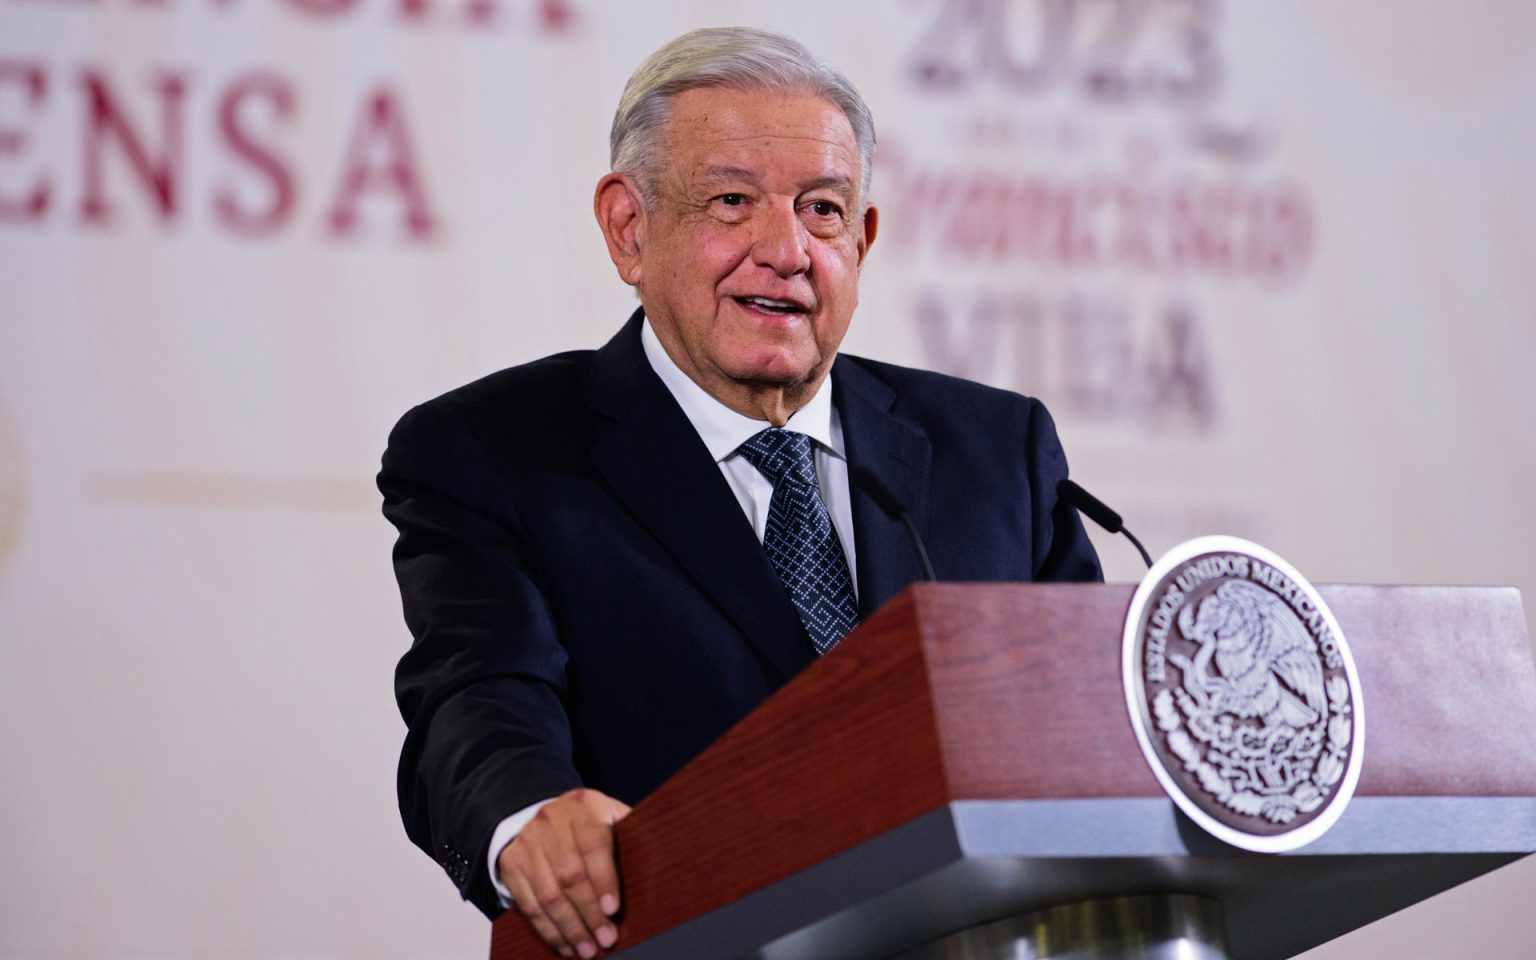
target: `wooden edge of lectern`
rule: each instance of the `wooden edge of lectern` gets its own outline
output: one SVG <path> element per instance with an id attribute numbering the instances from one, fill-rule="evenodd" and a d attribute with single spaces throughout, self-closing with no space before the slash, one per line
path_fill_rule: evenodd
<path id="1" fill-rule="evenodd" d="M 887 958 L 934 936 L 1013 911 L 1115 892 L 1181 891 L 1223 900 L 1233 960 L 1284 958 L 1536 849 L 1536 676 L 1519 592 L 1509 587 L 1322 586 L 1357 661 L 1367 726 L 1364 766 L 1355 799 L 1334 829 L 1306 848 L 1281 856 L 1246 853 L 1209 838 L 1176 812 L 1142 758 L 1121 691 L 1121 631 L 1134 586 L 1083 584 L 921 584 L 897 597 L 644 800 L 617 829 L 624 898 L 617 957 Z M 492 925 L 491 960 L 544 960 L 552 955 L 515 910 Z"/>

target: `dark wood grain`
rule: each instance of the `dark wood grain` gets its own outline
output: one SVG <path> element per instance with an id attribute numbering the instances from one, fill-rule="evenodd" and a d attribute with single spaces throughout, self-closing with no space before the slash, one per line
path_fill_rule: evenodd
<path id="1" fill-rule="evenodd" d="M 985 585 L 914 587 L 952 799 L 975 799 L 1154 796 L 1161 790 L 1142 757 L 1125 706 L 1121 682 L 1120 633 L 1133 588 L 1124 585 L 1040 584 L 1022 590 Z"/>
<path id="2" fill-rule="evenodd" d="M 1041 584 L 1020 588 L 942 585 L 914 587 L 951 793 L 955 800 L 1159 795 L 1160 790 L 1140 754 L 1129 719 L 1121 679 L 1121 632 L 1133 589 L 1130 585 Z M 1519 592 L 1513 588 L 1326 585 L 1320 588 L 1350 644 L 1360 675 L 1368 732 L 1360 795 L 1443 796 L 1527 796 L 1536 794 L 1536 675 Z"/>
<path id="3" fill-rule="evenodd" d="M 1130 585 L 1055 585 L 933 584 L 916 586 L 888 605 L 640 804 L 617 832 L 626 904 L 620 925 L 621 947 L 637 943 L 869 840 L 950 801 L 1045 798 L 1153 797 L 1162 795 L 1137 746 L 1121 687 L 1121 631 L 1133 589 Z M 1536 796 L 1536 678 L 1519 595 L 1513 588 L 1322 586 L 1354 653 L 1361 676 L 1367 723 L 1366 757 L 1358 794 L 1383 796 Z M 551 955 L 514 911 L 492 926 L 492 960 L 544 960 Z"/>

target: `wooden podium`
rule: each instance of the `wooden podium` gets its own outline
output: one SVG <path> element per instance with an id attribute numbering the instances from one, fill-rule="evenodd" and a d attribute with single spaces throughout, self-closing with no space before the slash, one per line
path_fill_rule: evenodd
<path id="1" fill-rule="evenodd" d="M 1367 721 L 1364 766 L 1356 795 L 1344 815 L 1321 839 L 1291 854 L 1267 855 L 1240 851 L 1210 837 L 1177 812 L 1142 759 L 1121 688 L 1121 629 L 1133 586 L 1073 584 L 923 584 L 896 598 L 640 804 L 617 830 L 624 899 L 617 956 L 632 960 L 887 960 L 954 932 L 1061 904 L 1130 903 L 1149 895 L 1190 895 L 1213 904 L 1232 960 L 1286 958 L 1536 850 L 1536 677 L 1519 594 L 1514 588 L 1326 586 L 1321 588 L 1355 654 Z M 514 910 L 492 925 L 491 960 L 546 960 L 553 955 Z"/>

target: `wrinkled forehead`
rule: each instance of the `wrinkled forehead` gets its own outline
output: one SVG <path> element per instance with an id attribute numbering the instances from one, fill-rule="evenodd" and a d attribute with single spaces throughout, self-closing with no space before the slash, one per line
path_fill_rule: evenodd
<path id="1" fill-rule="evenodd" d="M 679 175 L 690 180 L 728 177 L 809 179 L 822 184 L 836 182 L 857 186 L 861 172 L 857 144 L 848 118 L 836 104 L 816 96 L 702 87 L 684 92 L 674 101 L 663 139 L 664 161 Z"/>

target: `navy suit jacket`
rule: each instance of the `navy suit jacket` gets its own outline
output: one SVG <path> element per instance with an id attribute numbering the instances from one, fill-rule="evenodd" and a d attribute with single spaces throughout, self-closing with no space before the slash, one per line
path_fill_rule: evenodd
<path id="1" fill-rule="evenodd" d="M 398 772 L 399 801 L 407 832 L 488 916 L 500 910 L 485 867 L 490 835 L 501 819 L 534 802 L 585 784 L 633 805 L 814 659 L 810 641 L 741 508 L 701 440 L 643 355 L 638 314 L 601 350 L 564 353 L 492 375 L 410 410 L 392 432 L 378 480 L 386 516 L 399 530 L 394 563 L 414 644 L 398 665 L 395 692 L 408 729 Z M 1068 471 L 1050 416 L 1035 399 L 936 374 L 840 355 L 831 379 L 850 464 L 870 467 L 908 506 L 941 579 L 970 581 L 1100 579 L 1097 557 L 1076 514 L 1055 499 L 1055 485 Z M 922 576 L 905 530 L 856 492 L 853 507 L 861 617 Z"/>

